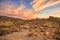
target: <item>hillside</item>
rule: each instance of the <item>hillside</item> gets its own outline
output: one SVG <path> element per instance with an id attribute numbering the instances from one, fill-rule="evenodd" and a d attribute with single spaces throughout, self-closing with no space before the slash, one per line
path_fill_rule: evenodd
<path id="1" fill-rule="evenodd" d="M 50 17 L 47 19 L 40 19 L 38 18 L 30 20 L 25 20 L 17 18 L 15 18 L 4 16 L 0 16 L 0 40 L 60 40 L 60 18 Z"/>

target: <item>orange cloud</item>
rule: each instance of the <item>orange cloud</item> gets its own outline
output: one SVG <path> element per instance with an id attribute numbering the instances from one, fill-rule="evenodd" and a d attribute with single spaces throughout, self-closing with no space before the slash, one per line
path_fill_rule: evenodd
<path id="1" fill-rule="evenodd" d="M 36 12 L 32 11 L 30 8 L 29 10 L 26 10 L 22 12 L 19 10 L 19 11 L 16 11 L 16 13 L 14 13 L 13 15 L 18 16 L 18 17 L 22 17 L 23 19 L 35 19 L 37 17 Z M 19 12 L 20 11 L 20 12 Z"/>
<path id="2" fill-rule="evenodd" d="M 33 19 L 37 17 L 36 13 L 34 11 L 30 10 L 27 10 L 23 12 L 23 17 L 29 19 Z"/>
<path id="3" fill-rule="evenodd" d="M 60 0 L 49 0 L 48 2 L 44 3 L 46 0 L 34 0 L 29 4 L 32 4 L 33 9 L 35 9 L 35 11 L 38 11 L 50 6 L 60 3 Z"/>
<path id="4" fill-rule="evenodd" d="M 34 3 L 39 4 L 45 1 L 46 0 L 34 0 L 29 4 L 36 4 Z"/>
<path id="5" fill-rule="evenodd" d="M 0 9 L 0 13 L 11 14 L 11 13 L 14 9 L 14 6 L 9 4 L 5 5 L 4 4 L 1 8 L 3 9 Z"/>
<path id="6" fill-rule="evenodd" d="M 25 9 L 23 8 L 27 8 L 22 4 L 14 10 L 15 13 L 19 12 L 18 13 L 23 10 Z"/>
<path id="7" fill-rule="evenodd" d="M 15 9 L 13 5 L 6 4 L 2 9 L 1 11 L 0 9 L 0 14 L 4 14 L 12 16 L 20 17 L 24 19 L 32 19 L 36 18 L 36 13 L 30 9 L 23 11 L 26 7 L 22 4 L 18 7 L 16 8 Z"/>

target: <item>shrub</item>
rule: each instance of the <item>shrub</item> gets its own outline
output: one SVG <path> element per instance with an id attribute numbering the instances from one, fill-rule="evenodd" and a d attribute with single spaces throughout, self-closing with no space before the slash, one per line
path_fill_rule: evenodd
<path id="1" fill-rule="evenodd" d="M 6 23 L 1 23 L 0 26 L 0 36 L 9 34 L 14 32 L 18 32 L 19 29 L 11 22 L 4 22 Z"/>

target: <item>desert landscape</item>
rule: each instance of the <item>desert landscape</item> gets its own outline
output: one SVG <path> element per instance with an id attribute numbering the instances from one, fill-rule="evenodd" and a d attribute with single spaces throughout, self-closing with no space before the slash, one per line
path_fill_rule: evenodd
<path id="1" fill-rule="evenodd" d="M 4 16 L 0 16 L 0 40 L 60 40 L 60 18 L 51 17 L 51 16 L 47 19 L 40 19 L 38 18 L 30 20 L 25 20 L 17 18 L 15 18 Z"/>
<path id="2" fill-rule="evenodd" d="M 0 40 L 60 40 L 60 0 L 0 0 Z"/>

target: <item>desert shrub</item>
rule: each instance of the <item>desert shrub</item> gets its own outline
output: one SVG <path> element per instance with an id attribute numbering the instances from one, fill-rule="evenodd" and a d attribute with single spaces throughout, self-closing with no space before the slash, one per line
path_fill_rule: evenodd
<path id="1" fill-rule="evenodd" d="M 28 32 L 28 37 L 38 36 L 37 35 L 39 34 L 36 32 L 30 32 L 29 34 Z"/>
<path id="2" fill-rule="evenodd" d="M 14 32 L 18 32 L 19 28 L 18 28 L 11 22 L 4 22 L 6 23 L 1 23 L 0 26 L 0 36 L 9 34 Z"/>
<path id="3" fill-rule="evenodd" d="M 1 36 L 12 33 L 12 31 L 8 29 L 1 29 L 0 32 L 0 36 Z"/>
<path id="4" fill-rule="evenodd" d="M 1 26 L 3 25 L 0 25 L 0 28 L 10 28 L 10 26 L 5 25 Z"/>

